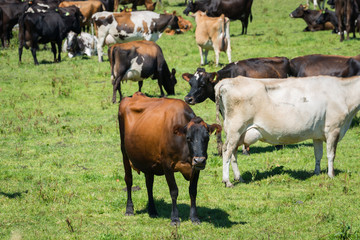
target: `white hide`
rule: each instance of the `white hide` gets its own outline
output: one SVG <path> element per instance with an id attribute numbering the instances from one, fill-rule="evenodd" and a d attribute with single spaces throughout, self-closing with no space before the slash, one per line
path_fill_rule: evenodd
<path id="1" fill-rule="evenodd" d="M 68 42 L 69 41 L 73 40 L 71 39 L 77 37 L 79 42 L 80 38 L 85 47 L 82 51 L 74 53 L 75 52 L 68 52 L 68 57 L 71 58 L 72 58 L 78 55 L 86 55 L 90 57 L 97 54 L 97 42 L 98 42 L 95 36 L 92 36 L 91 34 L 83 32 L 82 31 L 80 35 L 75 34 L 74 32 L 70 31 L 68 34 L 68 35 L 63 44 L 62 48 L 63 52 L 67 52 L 67 48 Z"/>
<path id="2" fill-rule="evenodd" d="M 93 20 L 97 20 L 99 18 L 112 16 L 113 20 L 112 23 L 105 26 L 99 26 L 97 30 L 98 45 L 97 50 L 98 52 L 99 62 L 102 62 L 103 51 L 102 49 L 105 44 L 109 44 L 118 43 L 128 42 L 138 40 L 146 40 L 155 42 L 161 37 L 162 33 L 158 32 L 151 32 L 150 27 L 152 21 L 156 19 L 160 18 L 160 14 L 150 11 L 136 11 L 131 13 L 130 19 L 135 25 L 133 33 L 127 33 L 124 31 L 118 32 L 117 28 L 118 24 L 112 12 L 103 12 L 95 13 L 92 17 Z M 147 34 L 144 29 L 143 22 L 146 22 L 148 30 Z M 118 35 L 126 36 L 125 39 L 121 39 Z M 142 30 L 138 31 L 139 27 Z"/>
<path id="3" fill-rule="evenodd" d="M 222 113 L 224 119 L 223 128 L 226 134 L 226 140 L 223 146 L 223 181 L 228 188 L 232 186 L 229 180 L 229 163 L 231 162 L 234 173 L 235 180 L 242 180 L 237 165 L 237 147 L 243 143 L 250 145 L 258 140 L 272 144 L 293 144 L 309 139 L 313 139 L 315 156 L 315 174 L 320 174 L 320 161 L 323 154 L 322 143 L 326 141 L 328 164 L 328 176 L 334 177 L 333 163 L 337 144 L 343 137 L 350 126 L 352 119 L 360 108 L 360 77 L 355 77 L 344 79 L 327 76 L 322 76 L 302 78 L 290 78 L 282 80 L 274 79 L 254 79 L 241 77 L 221 80 L 215 87 L 217 114 Z"/>

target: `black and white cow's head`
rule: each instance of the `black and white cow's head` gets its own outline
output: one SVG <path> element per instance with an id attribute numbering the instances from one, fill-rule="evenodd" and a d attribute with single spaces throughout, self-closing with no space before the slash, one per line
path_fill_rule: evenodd
<path id="1" fill-rule="evenodd" d="M 185 10 L 183 11 L 183 15 L 184 13 L 187 17 L 189 13 L 192 12 L 194 13 L 199 10 L 197 6 L 197 3 L 192 1 L 193 0 L 189 0 L 187 4 L 187 6 Z"/>
<path id="2" fill-rule="evenodd" d="M 196 72 L 193 74 L 188 73 L 184 73 L 182 76 L 184 80 L 185 80 L 190 83 L 191 88 L 188 94 L 184 99 L 186 103 L 192 105 L 203 102 L 204 101 L 208 98 L 209 98 L 214 101 L 215 101 L 215 96 L 214 87 L 217 82 L 218 82 L 217 73 L 213 72 L 214 73 L 207 73 L 204 68 L 198 68 Z"/>

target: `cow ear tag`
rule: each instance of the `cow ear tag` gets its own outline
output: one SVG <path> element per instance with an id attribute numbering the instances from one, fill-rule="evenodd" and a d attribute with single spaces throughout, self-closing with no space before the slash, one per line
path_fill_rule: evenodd
<path id="1" fill-rule="evenodd" d="M 66 11 L 65 16 L 69 16 L 70 14 L 71 13 L 67 12 Z"/>

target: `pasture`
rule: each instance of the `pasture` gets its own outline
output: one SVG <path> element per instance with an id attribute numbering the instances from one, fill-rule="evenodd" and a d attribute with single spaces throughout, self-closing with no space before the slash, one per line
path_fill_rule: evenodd
<path id="1" fill-rule="evenodd" d="M 338 146 L 334 165 L 336 177 L 330 180 L 327 175 L 327 159 L 323 156 L 320 176 L 312 175 L 315 163 L 312 141 L 287 146 L 279 150 L 267 144 L 257 143 L 251 147 L 251 156 L 242 156 L 239 149 L 238 164 L 245 183 L 236 184 L 234 188 L 225 188 L 222 179 L 222 160 L 217 154 L 215 135 L 210 137 L 207 166 L 200 174 L 197 199 L 198 215 L 203 224 L 194 226 L 189 219 L 190 198 L 188 192 L 188 183 L 180 173 L 175 174 L 179 190 L 178 204 L 181 221 L 180 227 L 170 227 L 171 200 L 165 176 L 156 176 L 154 184 L 154 199 L 160 217 L 153 219 L 147 215 L 147 197 L 144 174 L 139 175 L 133 171 L 134 185 L 133 197 L 135 216 L 125 216 L 126 195 L 117 116 L 118 104 L 111 104 L 112 88 L 110 77 L 110 65 L 105 55 L 103 63 L 98 63 L 97 56 L 69 58 L 63 53 L 61 63 L 52 64 L 53 57 L 50 50 L 38 52 L 39 67 L 34 65 L 30 50 L 24 50 L 22 64 L 18 64 L 18 45 L 16 36 L 11 42 L 10 49 L 0 49 L 0 239 L 218 239 L 360 239 L 360 138 L 360 126 L 355 123 Z M 359 38 L 340 43 L 339 36 L 328 31 L 304 33 L 305 23 L 302 19 L 291 19 L 289 15 L 301 2 L 294 0 L 254 0 L 252 9 L 253 19 L 248 28 L 248 35 L 241 35 L 241 21 L 230 22 L 232 61 L 255 57 L 285 56 L 289 58 L 316 53 L 352 56 L 360 53 Z M 193 73 L 200 64 L 200 58 L 193 30 L 181 35 L 171 36 L 163 35 L 158 43 L 162 49 L 169 68 L 176 68 L 177 83 L 174 98 L 183 99 L 189 89 L 188 83 L 181 79 L 181 75 L 186 72 Z M 204 103 L 192 106 L 193 110 L 209 124 L 215 123 L 215 104 L 208 99 Z M 182 0 L 170 0 L 157 7 L 157 12 L 176 10 L 181 15 L 185 7 Z M 149 96 L 158 97 L 160 92 L 156 81 L 145 80 L 142 90 Z M 138 88 L 137 83 L 128 82 L 121 85 L 124 96 L 132 95 Z M 204 66 L 208 72 L 221 69 L 214 64 L 214 52 L 209 52 L 210 65 Z M 226 54 L 221 52 L 220 63 L 227 64 Z M 194 18 L 185 17 L 194 23 Z"/>

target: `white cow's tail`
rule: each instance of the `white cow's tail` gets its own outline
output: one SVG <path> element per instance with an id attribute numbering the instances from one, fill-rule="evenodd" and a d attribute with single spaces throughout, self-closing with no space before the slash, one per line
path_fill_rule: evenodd
<path id="1" fill-rule="evenodd" d="M 220 111 L 220 100 L 221 102 L 220 95 L 220 87 L 215 87 L 215 91 L 216 109 L 216 118 L 217 124 L 221 125 L 222 127 L 220 120 L 220 115 L 219 117 Z M 220 133 L 216 133 L 217 143 L 218 154 L 221 156 L 222 156 L 222 148 L 223 144 L 221 136 L 221 131 L 218 132 Z"/>

